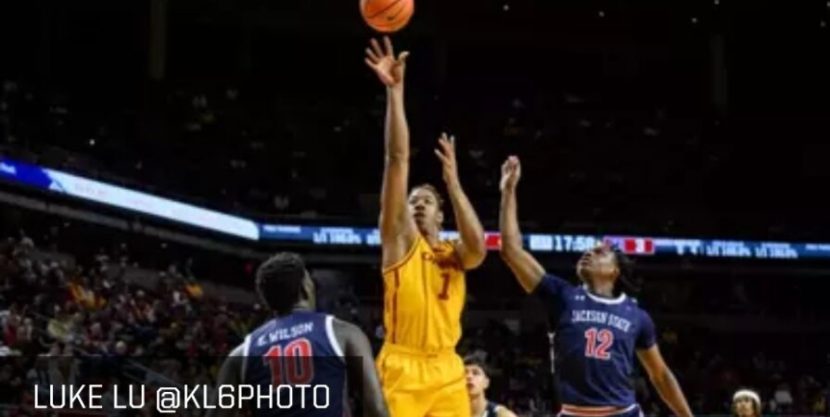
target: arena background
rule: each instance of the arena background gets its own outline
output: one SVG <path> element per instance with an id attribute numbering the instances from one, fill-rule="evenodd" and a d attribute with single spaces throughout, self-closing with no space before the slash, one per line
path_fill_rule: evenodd
<path id="1" fill-rule="evenodd" d="M 289 248 L 305 255 L 326 289 L 325 309 L 361 324 L 377 348 L 382 341 L 379 258 L 375 228 L 382 163 L 383 91 L 362 62 L 365 43 L 373 33 L 362 23 L 356 1 L 244 0 L 91 2 L 17 2 L 0 5 L 0 193 L 3 241 L 0 262 L 0 354 L 82 355 L 101 352 L 124 361 L 147 354 L 222 355 L 266 315 L 252 294 L 254 268 L 266 254 Z M 643 290 L 637 297 L 656 319 L 662 349 L 697 415 L 728 415 L 730 396 L 737 387 L 755 387 L 763 396 L 765 415 L 828 415 L 830 372 L 830 312 L 826 303 L 830 232 L 826 205 L 830 75 L 830 3 L 822 1 L 651 1 L 419 0 L 413 21 L 394 41 L 412 52 L 408 71 L 407 103 L 413 141 L 413 181 L 441 184 L 440 168 L 430 149 L 441 130 L 457 135 L 461 179 L 487 230 L 497 230 L 499 165 L 508 153 L 521 156 L 524 166 L 519 196 L 523 232 L 537 235 L 532 244 L 549 269 L 571 278 L 577 253 L 595 240 L 611 239 L 636 257 Z M 493 251 L 482 268 L 469 275 L 463 351 L 485 356 L 495 372 L 490 395 L 524 416 L 549 416 L 553 406 L 546 327 L 535 301 L 526 297 Z M 33 375 L 24 362 L 11 360 L 0 369 L 0 410 L 8 416 L 32 415 L 26 404 L 32 397 L 16 374 Z M 647 415 L 667 415 L 642 373 L 634 381 Z M 156 364 L 159 377 L 177 372 L 174 364 Z M 159 196 L 127 194 L 106 184 Z M 194 206 L 235 216 L 221 219 Z M 209 368 L 189 377 L 210 379 Z M 118 378 L 137 378 L 126 367 Z"/>

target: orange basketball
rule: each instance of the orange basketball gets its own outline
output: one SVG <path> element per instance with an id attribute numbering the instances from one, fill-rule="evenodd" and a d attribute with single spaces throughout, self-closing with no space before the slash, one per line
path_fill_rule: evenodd
<path id="1" fill-rule="evenodd" d="M 396 32 L 406 26 L 414 12 L 414 0 L 360 0 L 361 14 L 368 25 L 377 31 L 384 33 Z"/>

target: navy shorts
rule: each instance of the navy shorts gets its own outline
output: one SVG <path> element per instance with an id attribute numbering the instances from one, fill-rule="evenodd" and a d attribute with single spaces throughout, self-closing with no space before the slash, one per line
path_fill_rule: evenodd
<path id="1" fill-rule="evenodd" d="M 579 410 L 577 409 L 583 407 L 575 407 L 563 406 L 563 409 L 557 415 L 557 417 L 596 417 L 600 416 L 607 417 L 643 417 L 643 413 L 641 408 L 637 403 L 630 406 L 612 411 L 607 414 L 599 414 L 599 410 L 606 407 L 585 407 L 585 411 Z"/>

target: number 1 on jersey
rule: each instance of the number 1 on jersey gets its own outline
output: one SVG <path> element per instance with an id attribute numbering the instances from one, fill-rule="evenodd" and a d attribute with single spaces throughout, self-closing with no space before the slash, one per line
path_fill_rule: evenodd
<path id="1" fill-rule="evenodd" d="M 610 360 L 610 354 L 608 350 L 613 343 L 614 335 L 610 330 L 606 329 L 598 330 L 592 327 L 585 332 L 586 341 L 585 356 L 591 358 L 606 360 Z M 597 345 L 597 341 L 599 341 L 599 345 Z"/>
<path id="2" fill-rule="evenodd" d="M 448 293 L 450 278 L 450 274 L 446 273 L 442 273 L 441 276 L 443 283 L 442 290 L 438 297 L 441 300 L 448 300 L 449 298 Z"/>

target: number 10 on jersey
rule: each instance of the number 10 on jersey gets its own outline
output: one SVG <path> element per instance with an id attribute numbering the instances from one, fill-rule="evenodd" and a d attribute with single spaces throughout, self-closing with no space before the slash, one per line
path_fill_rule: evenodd
<path id="1" fill-rule="evenodd" d="M 305 384 L 310 382 L 314 376 L 313 357 L 312 346 L 308 339 L 302 338 L 293 341 L 283 348 L 279 345 L 272 346 L 263 357 L 264 364 L 269 367 L 272 375 L 272 385 L 276 386 L 284 384 Z"/>

